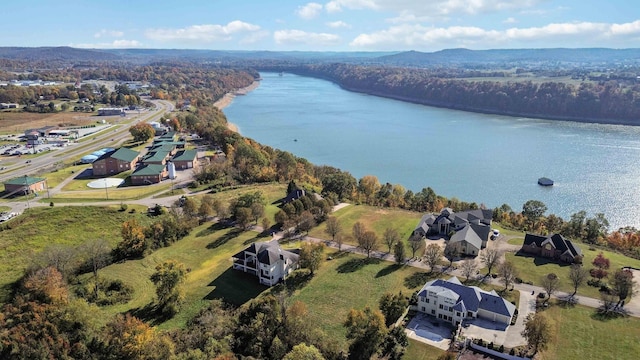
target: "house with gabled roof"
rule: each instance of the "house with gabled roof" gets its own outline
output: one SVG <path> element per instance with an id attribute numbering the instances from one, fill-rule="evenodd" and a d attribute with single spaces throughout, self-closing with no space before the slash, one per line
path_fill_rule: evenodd
<path id="1" fill-rule="evenodd" d="M 181 170 L 198 167 L 198 159 L 196 150 L 182 150 L 177 152 L 171 161 L 175 164 L 176 169 Z"/>
<path id="2" fill-rule="evenodd" d="M 568 263 L 581 263 L 583 257 L 581 249 L 576 244 L 559 234 L 554 234 L 547 236 L 536 235 L 527 233 L 525 236 L 521 250 L 526 253 L 562 261 Z"/>
<path id="3" fill-rule="evenodd" d="M 35 193 L 46 189 L 46 178 L 29 177 L 31 176 L 22 176 L 10 179 L 4 182 L 5 190 L 5 194 L 10 195 L 16 194 L 21 195 L 25 195 L 29 193 Z"/>
<path id="4" fill-rule="evenodd" d="M 98 176 L 111 175 L 134 169 L 139 159 L 139 152 L 124 147 L 107 152 L 102 155 L 92 163 L 93 175 Z"/>
<path id="5" fill-rule="evenodd" d="M 294 270 L 298 268 L 298 263 L 299 255 L 293 252 L 282 249 L 279 245 L 277 241 L 271 241 L 267 242 L 256 242 L 233 256 L 233 269 L 245 272 L 257 276 L 260 283 L 268 286 L 272 286 L 283 280 Z"/>
<path id="6" fill-rule="evenodd" d="M 516 309 L 515 305 L 500 297 L 495 291 L 488 292 L 474 286 L 464 286 L 455 276 L 447 280 L 438 279 L 427 282 L 418 293 L 418 311 L 435 317 L 456 326 L 469 319 L 481 318 L 509 326 Z"/>
<path id="7" fill-rule="evenodd" d="M 443 208 L 439 215 L 431 214 L 424 215 L 421 219 L 413 232 L 414 236 L 421 236 L 438 235 L 447 236 L 451 235 L 448 243 L 456 247 L 459 254 L 466 255 L 477 256 L 480 250 L 486 247 L 491 231 L 490 227 L 492 222 L 493 212 L 489 209 L 478 209 L 459 212 L 455 212 L 450 208 Z"/>
<path id="8" fill-rule="evenodd" d="M 150 152 L 142 159 L 142 163 L 146 165 L 154 164 L 157 165 L 165 165 L 167 161 L 171 158 L 171 154 L 169 151 L 163 150 L 159 150 L 157 151 Z"/>
<path id="9" fill-rule="evenodd" d="M 147 185 L 152 184 L 159 183 L 168 176 L 168 171 L 165 165 L 153 164 L 146 164 L 136 169 L 131 175 L 130 178 L 132 185 Z"/>

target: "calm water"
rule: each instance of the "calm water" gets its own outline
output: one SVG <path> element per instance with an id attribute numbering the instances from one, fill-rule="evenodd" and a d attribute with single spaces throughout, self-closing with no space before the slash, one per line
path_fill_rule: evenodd
<path id="1" fill-rule="evenodd" d="M 591 216 L 599 211 L 605 213 L 613 229 L 624 225 L 640 226 L 640 127 L 562 122 L 479 114 L 429 107 L 345 91 L 331 82 L 288 74 L 262 73 L 263 81 L 257 89 L 245 96 L 238 96 L 225 111 L 229 121 L 237 125 L 242 134 L 270 146 L 289 151 L 314 163 L 334 166 L 350 172 L 357 179 L 369 174 L 376 175 L 381 183 L 400 184 L 415 192 L 429 186 L 442 195 L 485 204 L 491 208 L 506 203 L 518 211 L 525 201 L 535 199 L 544 202 L 551 212 L 568 219 L 571 214 L 584 209 Z M 556 181 L 556 186 L 545 188 L 537 185 L 537 179 L 543 175 Z"/>

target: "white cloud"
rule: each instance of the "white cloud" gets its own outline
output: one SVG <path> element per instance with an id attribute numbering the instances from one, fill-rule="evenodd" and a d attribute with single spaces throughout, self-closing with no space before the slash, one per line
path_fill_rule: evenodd
<path id="1" fill-rule="evenodd" d="M 227 41 L 232 39 L 232 35 L 246 33 L 256 32 L 260 30 L 260 26 L 236 20 L 224 25 L 213 24 L 195 25 L 184 28 L 174 29 L 149 29 L 145 31 L 145 36 L 153 40 L 162 41 L 188 40 L 195 41 L 204 41 L 208 42 L 219 41 Z"/>
<path id="2" fill-rule="evenodd" d="M 300 30 L 281 30 L 274 32 L 274 40 L 278 45 L 301 44 L 315 45 L 318 46 L 335 45 L 339 43 L 340 37 L 334 34 L 324 33 L 313 33 Z"/>
<path id="3" fill-rule="evenodd" d="M 318 3 L 310 2 L 303 6 L 299 6 L 297 10 L 296 9 L 296 14 L 302 18 L 307 20 L 315 18 L 322 10 L 323 9 L 323 5 Z"/>
<path id="4" fill-rule="evenodd" d="M 267 31 L 262 30 L 264 31 L 259 31 L 253 32 L 242 38 L 239 42 L 241 44 L 252 44 L 256 43 L 265 38 L 269 36 L 271 34 Z"/>
<path id="5" fill-rule="evenodd" d="M 502 23 L 506 24 L 510 24 L 517 23 L 517 20 L 515 18 L 511 17 L 508 18 L 502 21 Z"/>
<path id="6" fill-rule="evenodd" d="M 131 40 L 119 39 L 109 43 L 103 42 L 105 43 L 89 43 L 73 44 L 73 43 L 68 46 L 72 47 L 81 48 L 100 49 L 121 48 L 138 48 L 142 47 L 142 43 L 136 40 Z"/>
<path id="7" fill-rule="evenodd" d="M 94 34 L 95 39 L 96 38 L 107 37 L 120 37 L 124 36 L 124 32 L 120 31 L 113 30 L 101 29 L 100 31 Z"/>
<path id="8" fill-rule="evenodd" d="M 519 45 L 543 46 L 552 40 L 559 46 L 595 46 L 592 44 L 606 44 L 606 41 L 614 41 L 635 36 L 640 36 L 640 20 L 629 23 L 621 24 L 593 23 L 589 22 L 561 23 L 550 24 L 540 27 L 518 28 L 512 28 L 505 30 L 493 30 L 470 26 L 434 27 L 428 27 L 417 24 L 402 24 L 380 31 L 358 35 L 350 44 L 352 47 L 378 49 L 430 49 L 464 47 L 477 48 L 484 48 L 515 47 Z"/>
<path id="9" fill-rule="evenodd" d="M 333 22 L 327 22 L 326 25 L 331 28 L 351 28 L 351 25 L 343 21 L 335 21 Z"/>

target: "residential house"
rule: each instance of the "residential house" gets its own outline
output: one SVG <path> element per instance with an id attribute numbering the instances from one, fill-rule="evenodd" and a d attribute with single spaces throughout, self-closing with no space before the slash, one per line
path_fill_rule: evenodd
<path id="1" fill-rule="evenodd" d="M 482 248 L 486 247 L 491 231 L 491 225 L 493 213 L 490 209 L 480 209 L 464 211 L 455 213 L 451 208 L 443 208 L 439 215 L 431 214 L 424 215 L 413 232 L 414 236 L 420 236 L 437 235 L 448 236 L 453 232 L 448 241 L 448 244 L 455 246 L 459 254 L 464 255 L 477 256 Z"/>
<path id="2" fill-rule="evenodd" d="M 100 176 L 116 174 L 134 169 L 139 159 L 139 152 L 123 147 L 106 153 L 105 153 L 92 162 L 93 175 Z"/>
<path id="3" fill-rule="evenodd" d="M 198 167 L 198 159 L 196 150 L 181 150 L 173 157 L 172 161 L 174 164 L 176 169 L 181 170 Z"/>
<path id="4" fill-rule="evenodd" d="M 138 168 L 132 173 L 130 177 L 132 185 L 146 185 L 150 184 L 159 183 L 168 176 L 168 171 L 165 165 L 153 164 L 147 164 Z"/>
<path id="5" fill-rule="evenodd" d="M 283 280 L 294 270 L 298 268 L 298 263 L 299 255 L 290 251 L 285 250 L 280 247 L 277 241 L 271 241 L 267 242 L 257 242 L 252 244 L 242 251 L 233 256 L 233 269 L 249 273 L 258 277 L 260 283 L 268 286 L 272 286 Z"/>
<path id="6" fill-rule="evenodd" d="M 0 103 L 0 109 L 17 109 L 19 106 L 19 104 L 15 103 Z"/>
<path id="7" fill-rule="evenodd" d="M 502 298 L 494 291 L 488 292 L 474 286 L 463 286 L 455 276 L 447 280 L 438 279 L 427 282 L 418 293 L 418 299 L 417 310 L 457 326 L 465 320 L 479 318 L 509 326 L 516 309 L 516 306 Z"/>
<path id="8" fill-rule="evenodd" d="M 526 253 L 562 261 L 568 263 L 581 263 L 583 257 L 581 249 L 571 241 L 566 239 L 561 234 L 553 234 L 549 236 L 545 236 L 530 234 L 526 234 L 521 250 Z"/>
<path id="9" fill-rule="evenodd" d="M 5 189 L 5 193 L 9 195 L 14 194 L 22 195 L 28 193 L 34 193 L 40 191 L 46 190 L 46 179 L 26 176 L 20 176 L 22 177 L 17 177 L 4 182 Z"/>

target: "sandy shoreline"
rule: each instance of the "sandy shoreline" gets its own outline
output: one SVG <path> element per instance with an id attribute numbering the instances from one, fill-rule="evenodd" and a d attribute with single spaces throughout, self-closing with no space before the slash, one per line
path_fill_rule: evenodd
<path id="1" fill-rule="evenodd" d="M 214 106 L 221 110 L 228 106 L 232 103 L 234 98 L 238 95 L 245 95 L 249 92 L 254 90 L 260 85 L 260 81 L 255 81 L 250 85 L 240 89 L 232 93 L 227 93 L 219 100 L 214 103 Z M 232 131 L 239 133 L 239 129 L 238 129 L 237 125 L 227 121 L 227 128 Z"/>

